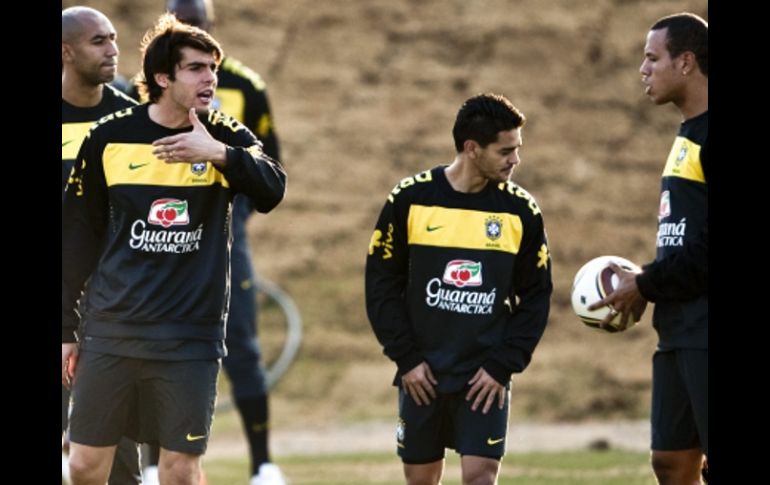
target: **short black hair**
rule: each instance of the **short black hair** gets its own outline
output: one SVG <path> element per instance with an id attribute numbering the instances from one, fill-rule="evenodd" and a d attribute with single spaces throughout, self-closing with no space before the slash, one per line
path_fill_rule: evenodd
<path id="1" fill-rule="evenodd" d="M 526 121 L 525 116 L 505 97 L 498 94 L 487 93 L 477 95 L 465 101 L 458 112 L 452 131 L 457 152 L 462 152 L 465 141 L 474 139 L 482 148 L 496 141 L 500 131 L 506 131 L 522 127 Z"/>
<path id="2" fill-rule="evenodd" d="M 708 23 L 698 15 L 684 12 L 664 17 L 655 22 L 650 30 L 656 30 L 667 29 L 666 47 L 672 59 L 683 53 L 689 51 L 693 52 L 701 72 L 708 78 Z"/>

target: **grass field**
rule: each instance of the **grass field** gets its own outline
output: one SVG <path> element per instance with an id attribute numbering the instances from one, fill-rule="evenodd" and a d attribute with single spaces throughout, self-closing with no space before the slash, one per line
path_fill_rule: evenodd
<path id="1" fill-rule="evenodd" d="M 605 451 L 579 451 L 559 453 L 510 454 L 504 459 L 499 483 L 523 485 L 569 485 L 574 484 L 607 485 L 654 485 L 655 481 L 648 463 L 648 453 L 613 450 Z M 337 455 L 284 457 L 277 461 L 292 485 L 350 485 L 368 483 L 388 485 L 403 484 L 402 471 L 399 459 L 392 453 L 372 454 L 343 454 Z M 221 459 L 211 458 L 204 461 L 208 485 L 224 485 L 244 483 L 248 464 L 245 459 Z M 459 458 L 452 452 L 447 454 L 447 464 L 442 484 L 447 485 L 460 484 Z"/>

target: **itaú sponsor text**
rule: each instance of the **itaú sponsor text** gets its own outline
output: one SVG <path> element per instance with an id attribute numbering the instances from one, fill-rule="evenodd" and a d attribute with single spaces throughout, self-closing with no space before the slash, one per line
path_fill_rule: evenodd
<path id="1" fill-rule="evenodd" d="M 203 225 L 201 223 L 195 230 L 185 231 L 176 231 L 147 229 L 146 223 L 142 220 L 136 220 L 131 227 L 131 237 L 129 244 L 132 249 L 146 252 L 161 253 L 174 253 L 178 254 L 194 252 L 200 249 L 200 242 L 202 238 Z"/>
<path id="2" fill-rule="evenodd" d="M 494 304 L 496 296 L 496 288 L 488 292 L 443 288 L 441 284 L 441 279 L 437 278 L 432 278 L 426 286 L 426 302 L 428 306 L 438 308 L 443 310 L 466 314 L 491 314 Z"/>

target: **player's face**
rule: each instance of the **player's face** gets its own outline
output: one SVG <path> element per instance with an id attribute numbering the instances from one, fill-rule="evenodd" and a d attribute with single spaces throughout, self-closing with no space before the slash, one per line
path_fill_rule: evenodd
<path id="1" fill-rule="evenodd" d="M 104 16 L 92 15 L 81 19 L 82 30 L 77 40 L 70 44 L 75 70 L 85 82 L 95 85 L 112 81 L 116 75 L 117 69 L 119 52 L 116 41 L 117 34 L 111 22 Z"/>
<path id="2" fill-rule="evenodd" d="M 518 128 L 507 131 L 502 131 L 498 133 L 497 141 L 494 142 L 481 149 L 475 160 L 475 164 L 480 173 L 487 179 L 494 183 L 505 182 L 509 179 L 514 169 L 520 162 L 519 149 L 522 145 L 521 128 Z"/>
<path id="3" fill-rule="evenodd" d="M 196 110 L 209 109 L 213 101 L 217 82 L 217 66 L 213 54 L 201 51 L 188 47 L 182 47 L 181 52 L 181 61 L 177 64 L 174 81 L 169 80 L 168 95 L 173 102 L 182 110 L 186 112 L 193 106 Z"/>
<path id="4" fill-rule="evenodd" d="M 644 51 L 645 57 L 640 67 L 641 79 L 645 87 L 645 94 L 656 104 L 664 104 L 670 102 L 676 102 L 681 96 L 684 77 L 681 73 L 681 68 L 677 59 L 672 59 L 666 46 L 666 40 L 668 28 L 653 30 L 648 33 Z"/>

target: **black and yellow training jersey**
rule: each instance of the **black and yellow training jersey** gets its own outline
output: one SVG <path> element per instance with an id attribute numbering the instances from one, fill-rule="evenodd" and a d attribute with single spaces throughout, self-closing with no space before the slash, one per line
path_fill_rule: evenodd
<path id="1" fill-rule="evenodd" d="M 482 367 L 501 384 L 507 384 L 512 374 L 525 370 L 544 331 L 549 312 L 552 289 L 550 257 L 540 208 L 530 194 L 514 183 L 489 184 L 479 193 L 459 193 L 452 188 L 445 175 L 444 165 L 403 180 L 393 189 L 380 215 L 370 242 L 366 268 L 366 305 L 369 319 L 385 354 L 399 366 L 394 384 L 398 384 L 400 377 L 424 360 L 430 365 L 441 392 L 457 392 Z"/>
<path id="2" fill-rule="evenodd" d="M 62 191 L 65 186 L 80 146 L 88 131 L 94 122 L 111 113 L 137 104 L 138 103 L 110 85 L 105 84 L 101 101 L 96 106 L 83 108 L 75 106 L 62 99 Z"/>
<path id="3" fill-rule="evenodd" d="M 692 349 L 708 349 L 708 111 L 683 122 L 670 152 L 662 175 L 656 244 L 657 250 L 656 261 L 644 267 L 644 273 L 636 277 L 641 294 L 648 300 L 656 303 L 652 322 L 659 336 L 659 349 L 687 348 Z"/>
<path id="4" fill-rule="evenodd" d="M 201 116 L 201 121 L 214 138 L 228 145 L 225 168 L 219 170 L 211 163 L 165 163 L 152 154 L 154 140 L 191 130 L 166 128 L 153 122 L 148 115 L 148 104 L 113 113 L 92 128 L 85 139 L 66 189 L 62 208 L 63 342 L 74 341 L 74 330 L 77 325 L 76 303 L 85 280 L 90 276 L 82 348 L 136 357 L 178 359 L 171 348 L 156 352 L 131 350 L 128 345 L 115 345 L 115 341 L 196 341 L 208 343 L 209 352 L 199 351 L 198 358 L 221 357 L 229 289 L 230 223 L 232 198 L 236 192 L 246 194 L 259 212 L 268 212 L 280 202 L 285 190 L 286 176 L 280 165 L 266 156 L 254 134 L 233 118 L 213 110 Z"/>

